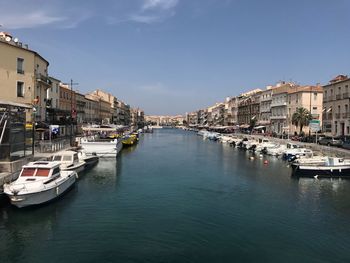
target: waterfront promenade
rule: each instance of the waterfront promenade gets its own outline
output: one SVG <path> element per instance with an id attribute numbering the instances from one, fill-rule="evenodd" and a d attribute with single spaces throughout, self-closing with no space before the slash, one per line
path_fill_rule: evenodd
<path id="1" fill-rule="evenodd" d="M 97 166 L 80 177 L 78 184 L 61 199 L 48 205 L 36 208 L 21 210 L 12 207 L 3 200 L 0 209 L 0 236 L 5 237 L 0 244 L 1 262 L 197 262 L 349 262 L 350 231 L 346 224 L 350 213 L 350 182 L 346 180 L 322 180 L 296 179 L 290 176 L 291 171 L 284 162 L 275 158 L 266 157 L 251 160 L 248 153 L 221 143 L 205 140 L 191 132 L 174 129 L 161 129 L 142 136 L 138 145 L 124 150 L 116 160 L 101 160 Z M 265 159 L 269 160 L 269 165 L 263 164 Z"/>

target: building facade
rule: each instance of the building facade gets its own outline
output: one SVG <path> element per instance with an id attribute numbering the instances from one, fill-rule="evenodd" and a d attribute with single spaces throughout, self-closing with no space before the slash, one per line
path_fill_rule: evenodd
<path id="1" fill-rule="evenodd" d="M 34 120 L 39 121 L 45 121 L 46 115 L 46 99 L 47 89 L 51 88 L 51 83 L 48 77 L 48 70 L 49 62 L 36 52 L 28 48 L 28 45 L 23 44 L 9 34 L 4 32 L 0 32 L 0 88 L 2 92 L 1 97 L 4 100 L 30 105 L 33 107 L 26 111 L 26 119 L 29 123 Z"/>
<path id="2" fill-rule="evenodd" d="M 323 132 L 336 136 L 350 135 L 350 109 L 349 111 L 350 99 L 349 92 L 350 80 L 348 76 L 344 75 L 339 75 L 331 80 L 328 84 L 323 86 Z"/>

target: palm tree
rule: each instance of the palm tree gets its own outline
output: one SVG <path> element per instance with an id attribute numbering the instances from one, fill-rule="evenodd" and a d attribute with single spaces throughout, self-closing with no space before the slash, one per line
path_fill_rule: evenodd
<path id="1" fill-rule="evenodd" d="M 296 111 L 292 116 L 292 124 L 293 124 L 297 127 L 299 126 L 300 129 L 299 134 L 303 133 L 302 132 L 303 127 L 309 125 L 309 121 L 313 118 L 312 117 L 309 111 L 306 109 L 302 107 L 298 107 L 296 110 Z"/>

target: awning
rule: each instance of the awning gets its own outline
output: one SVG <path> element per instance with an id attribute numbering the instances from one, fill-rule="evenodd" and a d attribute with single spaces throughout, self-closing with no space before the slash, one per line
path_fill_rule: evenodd
<path id="1" fill-rule="evenodd" d="M 244 124 L 239 126 L 241 128 L 249 128 L 251 126 L 248 124 Z"/>
<path id="2" fill-rule="evenodd" d="M 264 126 L 258 126 L 254 127 L 254 129 L 262 129 L 266 127 Z"/>

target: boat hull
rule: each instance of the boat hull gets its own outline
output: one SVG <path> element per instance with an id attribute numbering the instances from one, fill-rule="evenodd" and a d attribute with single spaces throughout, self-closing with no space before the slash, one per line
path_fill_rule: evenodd
<path id="1" fill-rule="evenodd" d="M 84 151 L 87 156 L 97 156 L 103 158 L 113 158 L 117 157 L 123 146 L 122 142 L 118 141 L 117 143 L 105 142 L 82 142 L 81 145 Z"/>
<path id="2" fill-rule="evenodd" d="M 73 187 L 76 181 L 76 176 L 73 174 L 65 179 L 61 184 L 43 191 L 33 193 L 23 194 L 19 194 L 17 195 L 6 193 L 10 200 L 11 204 L 19 208 L 44 204 L 48 202 L 52 201 L 58 198 L 71 188 Z"/>
<path id="3" fill-rule="evenodd" d="M 318 167 L 298 166 L 292 165 L 292 175 L 298 177 L 319 178 L 350 178 L 350 166 L 342 167 L 324 167 L 322 166 Z"/>

